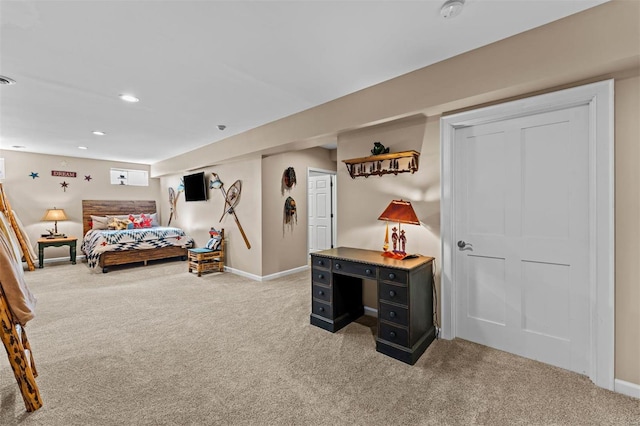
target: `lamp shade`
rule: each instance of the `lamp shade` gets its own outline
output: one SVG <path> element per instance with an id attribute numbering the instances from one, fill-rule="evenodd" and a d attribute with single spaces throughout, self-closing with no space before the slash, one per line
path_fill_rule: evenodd
<path id="1" fill-rule="evenodd" d="M 44 221 L 61 221 L 68 220 L 64 210 L 62 209 L 58 209 L 54 208 L 52 209 L 47 209 L 46 213 L 45 214 L 41 220 Z"/>
<path id="2" fill-rule="evenodd" d="M 387 220 L 407 224 L 419 225 L 420 223 L 414 210 L 410 202 L 402 200 L 393 200 L 387 207 L 379 217 L 378 220 Z"/>

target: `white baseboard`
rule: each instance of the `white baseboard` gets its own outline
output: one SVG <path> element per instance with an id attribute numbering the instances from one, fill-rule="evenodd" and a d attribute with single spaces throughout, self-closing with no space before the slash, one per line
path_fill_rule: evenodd
<path id="1" fill-rule="evenodd" d="M 636 398 L 640 399 L 640 385 L 624 381 L 619 379 L 614 379 L 614 388 L 615 392 L 619 393 Z"/>
<path id="2" fill-rule="evenodd" d="M 282 277 L 300 272 L 307 271 L 309 268 L 308 264 L 303 266 L 284 271 L 264 276 L 261 279 L 261 281 L 266 281 Z"/>
<path id="3" fill-rule="evenodd" d="M 253 274 L 237 269 L 226 266 L 224 268 L 225 272 L 230 272 L 237 275 L 252 279 L 253 280 L 258 281 L 262 281 L 262 277 L 261 277 L 257 275 Z"/>
<path id="4" fill-rule="evenodd" d="M 377 319 L 378 314 L 378 310 L 374 308 L 368 306 L 364 306 L 364 314 L 368 316 L 376 317 Z"/>
<path id="5" fill-rule="evenodd" d="M 43 262 L 44 264 L 53 263 L 69 262 L 70 264 L 70 259 L 69 255 L 64 257 L 52 258 L 45 258 Z M 86 256 L 84 255 L 77 255 L 76 258 L 76 263 L 78 263 L 84 260 L 85 260 Z M 34 263 L 34 264 L 37 268 L 39 264 L 39 260 L 35 258 Z M 25 268 L 28 266 L 26 262 L 23 262 L 23 267 Z"/>
<path id="6" fill-rule="evenodd" d="M 309 269 L 309 266 L 305 265 L 300 267 L 268 275 L 264 276 L 260 276 L 253 274 L 237 269 L 226 266 L 224 267 L 225 271 L 229 272 L 257 281 L 266 281 L 305 271 Z"/>

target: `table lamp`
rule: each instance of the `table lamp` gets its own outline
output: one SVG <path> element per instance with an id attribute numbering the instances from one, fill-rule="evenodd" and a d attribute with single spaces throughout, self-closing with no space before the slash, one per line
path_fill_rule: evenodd
<path id="1" fill-rule="evenodd" d="M 399 200 L 393 200 L 379 217 L 378 220 L 383 220 L 387 221 L 385 237 L 382 256 L 398 259 L 402 259 L 406 257 L 405 246 L 407 241 L 404 230 L 401 230 L 401 223 L 419 225 L 420 223 L 409 201 Z M 392 227 L 392 240 L 393 250 L 389 251 L 388 221 L 398 222 L 398 228 Z"/>
<path id="2" fill-rule="evenodd" d="M 47 209 L 47 210 L 41 221 L 54 221 L 54 232 L 51 234 L 54 236 L 61 236 L 58 232 L 57 226 L 57 222 L 60 221 L 68 220 L 68 219 L 63 209 L 58 209 L 54 207 L 53 209 Z"/>

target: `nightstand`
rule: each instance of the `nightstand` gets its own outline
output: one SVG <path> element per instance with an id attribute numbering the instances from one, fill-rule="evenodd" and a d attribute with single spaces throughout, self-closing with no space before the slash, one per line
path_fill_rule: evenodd
<path id="1" fill-rule="evenodd" d="M 72 264 L 76 264 L 76 250 L 77 238 L 72 236 L 67 237 L 59 238 L 42 238 L 38 240 L 38 246 L 39 268 L 43 268 L 44 262 L 44 247 L 54 247 L 69 246 L 70 250 L 70 259 Z"/>

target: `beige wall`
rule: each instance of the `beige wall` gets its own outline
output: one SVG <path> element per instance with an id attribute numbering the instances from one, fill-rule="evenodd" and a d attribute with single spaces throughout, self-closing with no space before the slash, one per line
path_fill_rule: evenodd
<path id="1" fill-rule="evenodd" d="M 59 232 L 78 237 L 78 252 L 80 256 L 80 243 L 82 239 L 82 213 L 81 200 L 86 199 L 114 199 L 129 200 L 134 199 L 155 200 L 158 204 L 159 186 L 159 179 L 150 179 L 148 187 L 112 185 L 110 181 L 110 168 L 117 168 L 144 170 L 150 170 L 148 165 L 76 158 L 69 157 L 35 154 L 17 151 L 0 150 L 0 157 L 5 159 L 6 177 L 3 181 L 5 191 L 13 209 L 24 225 L 31 243 L 37 254 L 37 240 L 44 231 L 53 228 L 53 223 L 40 221 L 47 208 L 63 208 L 70 220 L 58 223 Z M 45 250 L 45 259 L 69 256 L 69 249 L 65 247 L 50 247 Z M 51 177 L 51 170 L 77 172 L 77 178 Z M 65 192 L 60 183 L 64 181 L 70 184 Z M 39 177 L 34 179 L 29 176 L 31 172 L 38 173 Z M 86 175 L 92 176 L 90 181 L 85 180 Z"/>
<path id="2" fill-rule="evenodd" d="M 263 276 L 293 269 L 308 264 L 307 231 L 308 216 L 307 195 L 307 171 L 308 167 L 336 171 L 336 162 L 331 159 L 332 152 L 322 148 L 311 149 L 280 154 L 264 158 L 262 164 L 262 188 L 263 198 L 262 202 L 263 254 Z M 289 195 L 296 201 L 297 211 L 297 223 L 292 227 L 283 225 L 283 218 L 284 202 Z M 297 184 L 290 190 L 282 194 L 281 189 L 282 174 L 287 167 L 295 167 Z"/>
<path id="3" fill-rule="evenodd" d="M 616 314 L 615 325 L 615 377 L 632 383 L 640 384 L 640 165 L 640 76 L 616 81 L 615 90 L 615 213 L 616 240 L 615 249 L 616 262 L 615 267 L 615 308 Z"/>
<path id="4" fill-rule="evenodd" d="M 170 208 L 168 200 L 168 188 L 172 186 L 176 191 L 183 175 L 204 171 L 209 181 L 213 172 L 217 173 L 227 190 L 237 179 L 242 182 L 241 198 L 236 208 L 237 217 L 244 230 L 251 245 L 251 249 L 247 249 L 233 215 L 226 214 L 222 221 L 219 221 L 225 208 L 225 201 L 220 189 L 209 189 L 208 201 L 185 202 L 184 193 L 179 194 L 176 208 L 177 216 L 172 221 L 172 226 L 178 226 L 195 239 L 197 246 L 203 247 L 209 239 L 208 230 L 212 227 L 225 229 L 226 247 L 225 266 L 258 277 L 262 276 L 262 233 L 261 210 L 262 197 L 261 170 L 261 156 L 255 156 L 251 159 L 184 172 L 160 178 L 162 215 L 165 225 L 170 215 Z"/>

